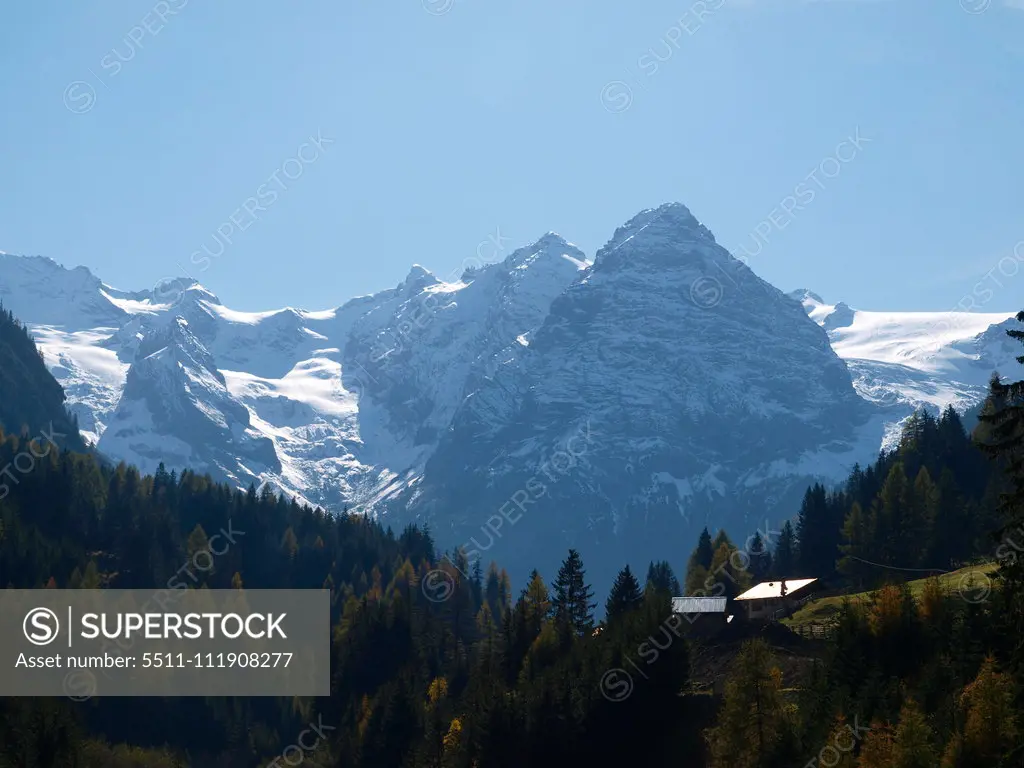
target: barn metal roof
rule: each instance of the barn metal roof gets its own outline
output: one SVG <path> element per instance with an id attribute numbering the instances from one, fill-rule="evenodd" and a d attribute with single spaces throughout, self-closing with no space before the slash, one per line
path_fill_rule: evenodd
<path id="1" fill-rule="evenodd" d="M 726 609 L 726 597 L 674 597 L 672 600 L 672 608 L 673 612 L 679 614 L 724 613 Z"/>
<path id="2" fill-rule="evenodd" d="M 775 598 L 781 598 L 781 581 L 773 581 L 771 582 L 762 582 L 734 599 L 738 600 L 764 599 Z M 786 596 L 790 596 L 818 579 L 811 578 L 809 579 L 785 579 L 787 589 Z"/>

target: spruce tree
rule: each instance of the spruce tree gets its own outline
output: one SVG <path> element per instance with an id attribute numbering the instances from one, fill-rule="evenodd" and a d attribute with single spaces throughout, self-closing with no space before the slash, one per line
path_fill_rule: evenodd
<path id="1" fill-rule="evenodd" d="M 685 579 L 685 591 L 687 595 L 702 594 L 705 590 L 705 582 L 711 567 L 715 552 L 711 537 L 705 526 L 700 534 L 698 542 L 689 559 Z"/>
<path id="2" fill-rule="evenodd" d="M 592 601 L 593 591 L 585 581 L 585 570 L 579 553 L 574 549 L 570 549 L 568 555 L 562 564 L 553 585 L 552 614 L 560 629 L 569 630 L 577 636 L 581 637 L 589 634 L 593 626 L 593 609 L 597 606 Z"/>
<path id="3" fill-rule="evenodd" d="M 698 565 L 706 569 L 710 568 L 714 553 L 714 549 L 710 535 L 706 526 L 700 534 L 697 545 L 691 556 L 688 568 L 688 570 Z"/>
<path id="4" fill-rule="evenodd" d="M 650 562 L 644 591 L 650 590 L 666 594 L 671 597 L 682 595 L 682 589 L 680 584 L 667 561 Z"/>
<path id="5" fill-rule="evenodd" d="M 618 574 L 610 591 L 606 604 L 606 621 L 610 625 L 618 618 L 627 614 L 640 605 L 643 595 L 638 582 L 627 564 Z"/>
<path id="6" fill-rule="evenodd" d="M 772 568 L 772 556 L 759 531 L 755 533 L 751 542 L 748 554 L 750 562 L 749 568 L 752 580 L 756 583 L 760 583 L 768 578 Z"/>
<path id="7" fill-rule="evenodd" d="M 786 521 L 780 535 L 773 558 L 773 572 L 777 578 L 793 578 L 797 563 L 797 542 L 791 521 Z"/>

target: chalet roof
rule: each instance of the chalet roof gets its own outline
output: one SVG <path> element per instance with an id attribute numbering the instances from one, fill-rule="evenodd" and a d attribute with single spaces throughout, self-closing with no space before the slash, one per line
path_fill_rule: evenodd
<path id="1" fill-rule="evenodd" d="M 737 600 L 765 599 L 778 598 L 782 597 L 781 592 L 782 580 L 779 581 L 763 582 L 753 587 L 735 598 Z M 786 595 L 790 596 L 818 579 L 811 578 L 809 579 L 784 579 L 787 589 Z"/>
<path id="2" fill-rule="evenodd" d="M 672 602 L 672 608 L 674 614 L 725 613 L 726 608 L 726 597 L 673 597 Z"/>

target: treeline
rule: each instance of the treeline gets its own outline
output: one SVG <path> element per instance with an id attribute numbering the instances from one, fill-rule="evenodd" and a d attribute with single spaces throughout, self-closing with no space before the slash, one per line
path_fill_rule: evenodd
<path id="1" fill-rule="evenodd" d="M 678 717 L 687 676 L 687 649 L 678 627 L 664 628 L 676 582 L 667 564 L 652 564 L 644 587 L 625 569 L 608 601 L 608 621 L 595 636 L 593 596 L 579 554 L 571 552 L 549 588 L 537 572 L 513 601 L 508 576 L 493 566 L 484 574 L 457 551 L 438 561 L 430 535 L 411 526 L 398 536 L 362 516 L 331 516 L 252 488 L 243 493 L 187 471 L 142 477 L 131 467 L 104 468 L 95 457 L 52 449 L 0 502 L 0 580 L 11 588 L 290 588 L 331 590 L 333 610 L 331 697 L 317 700 L 231 699 L 95 699 L 85 702 L 7 699 L 0 708 L 0 765 L 24 768 L 51 766 L 254 766 L 278 756 L 310 721 L 328 724 L 331 736 L 303 758 L 307 765 L 385 766 L 557 765 L 589 755 L 596 761 L 631 750 L 633 737 L 664 745 L 666 720 Z M 630 657 L 648 676 L 624 702 L 614 698 L 604 675 L 610 670 L 628 667 Z M 638 648 L 648 636 L 663 634 L 672 640 L 652 658 L 638 659 Z M 24 445 L 18 437 L 0 434 L 0 462 L 18 453 Z"/>
<path id="2" fill-rule="evenodd" d="M 767 571 L 771 577 L 814 577 L 833 585 L 847 584 L 866 589 L 888 582 L 894 572 L 920 576 L 954 570 L 977 558 L 993 558 L 995 549 L 993 533 L 1000 525 L 999 498 L 1008 485 L 1002 469 L 987 458 L 978 444 L 986 441 L 991 428 L 983 421 L 968 435 L 956 410 L 949 406 L 937 418 L 922 409 L 903 424 L 898 445 L 865 469 L 857 465 L 843 486 L 832 490 L 817 484 L 807 490 L 794 522 L 786 521 L 772 547 L 772 561 Z"/>
<path id="3" fill-rule="evenodd" d="M 11 432 L 41 439 L 44 432 L 64 434 L 56 440 L 62 445 L 77 450 L 85 449 L 76 420 L 67 413 L 64 407 L 65 393 L 60 385 L 47 370 L 41 354 L 27 330 L 13 315 L 0 304 L 0 425 Z M 0 465 L 1 472 L 5 465 Z"/>
<path id="4" fill-rule="evenodd" d="M 937 418 L 924 410 L 914 414 L 903 425 L 897 446 L 865 469 L 857 464 L 844 484 L 831 490 L 818 483 L 807 489 L 795 518 L 781 523 L 778 530 L 757 531 L 738 545 L 721 529 L 713 538 L 705 527 L 688 562 L 685 583 L 687 595 L 723 595 L 732 598 L 762 580 L 788 578 L 818 578 L 822 583 L 818 587 L 868 589 L 892 582 L 894 577 L 913 578 L 954 570 L 973 560 L 995 558 L 997 546 L 993 534 L 1000 526 L 1000 496 L 1008 486 L 1003 468 L 988 459 L 980 445 L 987 440 L 992 428 L 984 420 L 968 435 L 957 412 L 950 406 Z M 984 407 L 984 413 L 995 412 L 991 402 Z"/>

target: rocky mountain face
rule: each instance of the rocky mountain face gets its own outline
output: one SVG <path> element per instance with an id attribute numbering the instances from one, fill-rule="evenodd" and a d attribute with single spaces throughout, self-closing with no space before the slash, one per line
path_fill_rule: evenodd
<path id="1" fill-rule="evenodd" d="M 713 236 L 680 204 L 643 212 L 614 233 L 585 276 L 559 295 L 532 340 L 478 385 L 453 416 L 452 425 L 427 464 L 421 481 L 400 496 L 396 507 L 467 547 L 516 565 L 535 560 L 553 562 L 569 544 L 589 554 L 599 583 L 611 578 L 610 568 L 661 556 L 678 563 L 685 547 L 706 523 L 745 536 L 779 516 L 778 506 L 798 500 L 808 482 L 829 465 L 864 457 L 860 446 L 868 432 L 876 450 L 878 434 L 873 411 L 855 392 L 847 367 L 831 348 L 825 331 L 809 319 L 799 304 L 759 278 L 716 243 Z"/>
<path id="2" fill-rule="evenodd" d="M 551 575 L 569 545 L 580 549 L 599 588 L 628 560 L 641 569 L 650 559 L 665 557 L 680 568 L 701 526 L 724 527 L 740 540 L 793 513 L 808 482 L 842 480 L 855 461 L 869 461 L 902 418 L 918 406 L 969 405 L 981 398 L 990 371 L 1013 362 L 997 327 L 1012 314 L 865 313 L 802 290 L 785 296 L 727 253 L 683 205 L 671 204 L 642 212 L 617 230 L 593 261 L 553 232 L 495 264 L 466 271 L 458 282 L 444 282 L 417 265 L 398 286 L 318 313 L 292 309 L 255 313 L 232 311 L 206 289 L 182 278 L 147 291 L 125 292 L 106 285 L 84 268 L 66 269 L 47 259 L 0 255 L 0 301 L 30 326 L 86 437 L 112 458 L 152 471 L 161 460 L 169 470 L 189 467 L 241 485 L 265 484 L 314 505 L 384 515 L 396 525 L 426 521 L 442 547 L 463 546 L 485 565 L 495 557 L 519 579 L 528 563 Z"/>

